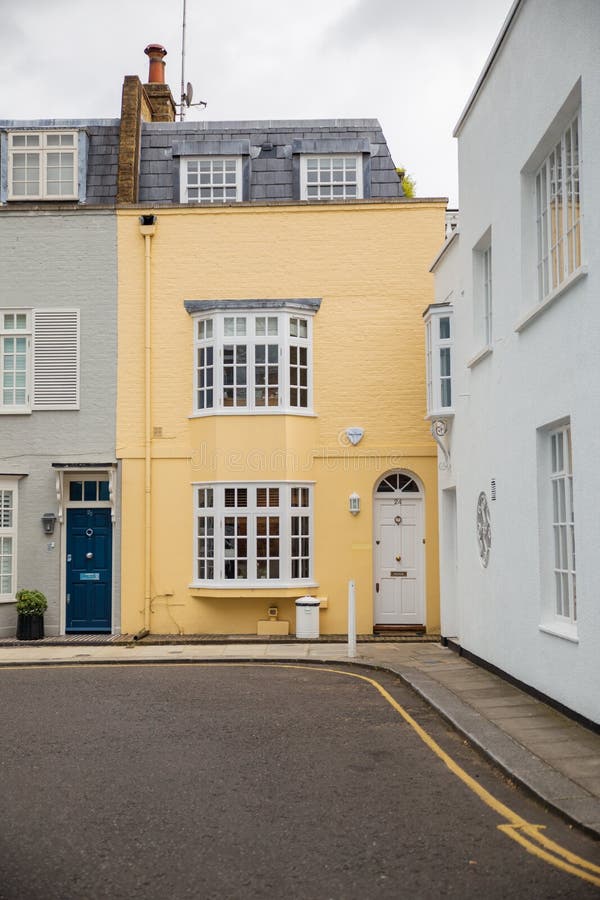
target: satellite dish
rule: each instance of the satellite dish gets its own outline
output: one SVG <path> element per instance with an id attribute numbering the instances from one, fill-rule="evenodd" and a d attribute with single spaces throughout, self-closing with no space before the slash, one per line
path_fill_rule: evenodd
<path id="1" fill-rule="evenodd" d="M 185 102 L 188 107 L 190 107 L 192 103 L 193 95 L 193 87 L 191 83 L 187 82 L 186 92 L 185 97 Z"/>

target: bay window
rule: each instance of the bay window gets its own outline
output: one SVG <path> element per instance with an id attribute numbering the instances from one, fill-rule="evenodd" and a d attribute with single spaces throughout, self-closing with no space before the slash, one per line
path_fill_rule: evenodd
<path id="1" fill-rule="evenodd" d="M 452 325 L 452 309 L 449 303 L 431 304 L 425 312 L 426 346 L 427 413 L 428 416 L 453 414 L 453 382 L 452 359 L 453 340 Z"/>
<path id="2" fill-rule="evenodd" d="M 276 482 L 244 484 L 216 483 L 195 486 L 196 550 L 194 581 L 197 585 L 208 584 L 222 587 L 287 586 L 309 583 L 312 575 L 312 485 Z"/>
<path id="3" fill-rule="evenodd" d="M 194 317 L 194 415 L 222 414 L 291 413 L 306 414 L 312 412 L 312 316 L 320 301 L 297 301 L 307 305 L 299 309 L 281 310 L 286 301 L 260 301 L 267 308 L 254 309 L 237 305 L 235 301 L 186 301 L 186 308 L 193 314 L 209 305 L 210 312 Z"/>

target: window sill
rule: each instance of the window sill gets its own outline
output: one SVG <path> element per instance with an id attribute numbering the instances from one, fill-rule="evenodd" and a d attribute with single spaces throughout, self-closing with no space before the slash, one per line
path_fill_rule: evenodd
<path id="1" fill-rule="evenodd" d="M 28 409 L 4 408 L 0 408 L 0 415 L 31 415 L 32 410 Z"/>
<path id="2" fill-rule="evenodd" d="M 22 196 L 10 195 L 6 197 L 8 203 L 44 202 L 53 203 L 58 203 L 62 201 L 69 202 L 79 201 L 79 195 L 49 196 L 31 196 L 33 195 Z"/>
<path id="3" fill-rule="evenodd" d="M 579 640 L 577 630 L 577 626 L 571 623 L 562 623 L 557 621 L 546 624 L 541 624 L 538 626 L 540 631 L 544 633 L 564 639 L 570 642 L 578 644 Z"/>
<path id="4" fill-rule="evenodd" d="M 15 597 L 0 596 L 0 604 L 15 604 L 17 601 Z"/>
<path id="5" fill-rule="evenodd" d="M 539 303 L 521 318 L 514 327 L 514 332 L 519 333 L 522 331 L 533 321 L 547 310 L 557 300 L 574 285 L 589 274 L 587 267 L 582 266 L 565 280 L 562 284 L 549 294 Z"/>
<path id="6" fill-rule="evenodd" d="M 440 418 L 440 419 L 447 418 L 453 418 L 455 414 L 454 408 L 446 408 L 433 411 L 428 411 L 424 419 L 429 421 Z"/>
<path id="7" fill-rule="evenodd" d="M 305 417 L 317 417 L 317 414 L 311 410 L 306 411 L 289 408 L 279 408 L 251 409 L 236 408 L 234 409 L 219 409 L 202 412 L 195 412 L 190 414 L 187 418 L 192 419 L 205 418 L 219 416 L 261 416 L 270 415 L 279 416 L 283 415 Z"/>
<path id="8" fill-rule="evenodd" d="M 275 585 L 271 582 L 267 584 L 254 583 L 246 584 L 242 587 L 237 587 L 230 582 L 226 584 L 220 583 L 192 583 L 188 586 L 192 596 L 203 598 L 236 599 L 252 599 L 258 597 L 277 597 L 294 599 L 304 595 L 308 589 L 313 591 L 319 587 L 318 583 L 311 581 L 304 581 L 295 585 L 284 583 L 280 585 Z"/>
<path id="9" fill-rule="evenodd" d="M 491 355 L 493 352 L 493 348 L 491 345 L 487 345 L 471 358 L 466 364 L 467 368 L 471 369 L 484 359 Z"/>

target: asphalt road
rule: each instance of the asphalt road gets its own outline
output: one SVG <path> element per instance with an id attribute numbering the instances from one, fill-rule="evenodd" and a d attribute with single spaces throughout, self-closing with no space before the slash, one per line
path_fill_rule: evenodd
<path id="1" fill-rule="evenodd" d="M 368 900 L 372 898 L 545 898 L 599 898 L 600 888 L 533 855 L 497 828 L 503 819 L 455 776 L 374 688 L 364 681 L 319 668 L 218 665 L 104 666 L 0 669 L 1 751 L 0 760 L 0 899 L 17 900 L 178 900 L 182 898 L 301 898 L 305 900 Z M 390 675 L 360 671 L 377 679 L 476 781 L 529 822 L 546 826 L 545 835 L 600 866 L 600 846 L 556 819 L 498 775 L 422 701 Z"/>

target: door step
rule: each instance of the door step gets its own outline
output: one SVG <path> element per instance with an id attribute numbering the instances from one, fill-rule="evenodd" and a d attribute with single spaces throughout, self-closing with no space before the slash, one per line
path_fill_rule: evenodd
<path id="1" fill-rule="evenodd" d="M 425 634 L 427 628 L 423 625 L 379 625 L 375 624 L 373 628 L 373 634 L 380 634 L 390 635 L 397 634 L 402 635 L 411 634 Z"/>

